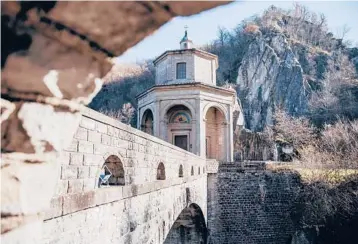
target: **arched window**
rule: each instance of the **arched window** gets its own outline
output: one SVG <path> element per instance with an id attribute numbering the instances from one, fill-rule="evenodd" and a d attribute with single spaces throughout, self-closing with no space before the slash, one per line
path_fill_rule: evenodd
<path id="1" fill-rule="evenodd" d="M 183 167 L 181 164 L 179 167 L 179 176 L 180 178 L 183 177 Z"/>
<path id="2" fill-rule="evenodd" d="M 193 177 L 194 173 L 194 169 L 192 165 L 191 170 L 191 174 Z"/>
<path id="3" fill-rule="evenodd" d="M 198 167 L 198 175 L 200 175 L 200 167 Z"/>
<path id="4" fill-rule="evenodd" d="M 142 118 L 141 125 L 141 130 L 151 135 L 153 135 L 153 114 L 151 110 L 149 109 L 147 109 L 144 113 Z"/>
<path id="5" fill-rule="evenodd" d="M 203 174 L 205 174 L 205 167 L 203 167 Z"/>
<path id="6" fill-rule="evenodd" d="M 159 163 L 157 170 L 157 180 L 164 180 L 166 179 L 165 172 L 165 168 L 163 163 Z"/>
<path id="7" fill-rule="evenodd" d="M 106 159 L 104 164 L 102 167 L 101 173 L 99 179 L 98 185 L 99 187 L 104 186 L 112 186 L 125 185 L 124 169 L 121 161 L 117 156 L 113 155 L 111 155 Z"/>

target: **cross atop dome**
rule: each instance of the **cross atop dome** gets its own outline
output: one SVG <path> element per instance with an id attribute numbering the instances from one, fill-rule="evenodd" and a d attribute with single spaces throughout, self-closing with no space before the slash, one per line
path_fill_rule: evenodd
<path id="1" fill-rule="evenodd" d="M 193 44 L 192 40 L 189 39 L 187 30 L 188 28 L 188 26 L 186 25 L 184 26 L 185 32 L 185 34 L 183 38 L 181 39 L 180 44 L 180 48 L 183 49 L 188 49 L 193 48 Z"/>

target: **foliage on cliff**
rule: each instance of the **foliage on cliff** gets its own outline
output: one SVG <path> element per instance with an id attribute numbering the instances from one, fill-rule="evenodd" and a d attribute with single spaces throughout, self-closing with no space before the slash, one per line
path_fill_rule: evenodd
<path id="1" fill-rule="evenodd" d="M 355 243 L 356 239 L 354 230 L 358 225 L 358 120 L 348 121 L 338 120 L 334 125 L 327 125 L 321 129 L 316 128 L 309 123 L 308 119 L 302 118 L 295 118 L 281 111 L 276 113 L 274 126 L 270 127 L 268 135 L 273 136 L 272 141 L 284 141 L 294 146 L 296 153 L 295 158 L 292 164 L 277 166 L 273 164 L 272 168 L 276 170 L 292 170 L 298 173 L 303 181 L 303 185 L 299 192 L 295 205 L 291 212 L 292 217 L 301 232 L 297 234 L 301 239 L 314 239 L 308 243 Z"/>
<path id="2" fill-rule="evenodd" d="M 358 51 L 354 48 L 348 48 L 349 42 L 344 39 L 347 28 L 343 28 L 340 36 L 336 37 L 328 31 L 327 21 L 324 15 L 318 15 L 310 11 L 302 5 L 296 4 L 293 9 L 285 10 L 272 6 L 260 16 L 254 16 L 244 21 L 231 31 L 219 29 L 218 38 L 204 48 L 208 51 L 217 54 L 219 58 L 218 83 L 234 83 L 244 110 L 246 128 L 255 131 L 263 131 L 266 125 L 271 125 L 277 106 L 293 116 L 304 116 L 317 126 L 322 126 L 326 123 L 332 123 L 342 117 L 350 119 L 358 118 L 358 112 L 355 108 L 358 104 L 358 83 L 354 65 L 358 64 Z"/>
<path id="3" fill-rule="evenodd" d="M 112 71 L 105 77 L 105 83 L 102 89 L 93 100 L 89 106 L 94 109 L 109 116 L 136 127 L 136 113 L 137 103 L 136 96 L 154 85 L 154 67 L 151 61 L 146 61 L 144 63 L 128 67 L 121 64 L 114 66 Z"/>
<path id="4" fill-rule="evenodd" d="M 307 119 L 303 118 L 295 118 L 282 111 L 278 111 L 275 116 L 275 125 L 266 129 L 271 133 L 265 133 L 271 137 L 271 141 L 283 141 L 293 146 L 297 153 L 295 159 L 299 160 L 301 165 L 306 168 L 321 169 L 353 169 L 358 170 L 358 120 L 340 120 L 332 125 L 326 125 L 323 129 L 319 129 L 311 125 Z M 319 174 L 315 174 L 315 175 L 319 181 Z M 328 177 L 323 177 L 324 179 Z"/>

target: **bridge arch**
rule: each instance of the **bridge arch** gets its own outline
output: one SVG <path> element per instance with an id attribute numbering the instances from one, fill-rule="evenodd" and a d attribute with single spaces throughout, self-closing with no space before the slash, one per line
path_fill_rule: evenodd
<path id="1" fill-rule="evenodd" d="M 207 244 L 207 229 L 204 216 L 200 206 L 194 203 L 192 203 L 183 209 L 175 221 L 170 230 L 163 244 Z"/>

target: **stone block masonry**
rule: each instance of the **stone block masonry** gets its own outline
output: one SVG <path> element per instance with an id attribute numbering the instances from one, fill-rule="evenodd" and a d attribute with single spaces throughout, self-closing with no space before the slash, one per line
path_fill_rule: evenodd
<path id="1" fill-rule="evenodd" d="M 58 243 L 62 244 L 67 243 L 85 244 L 98 243 L 163 243 L 178 216 L 189 204 L 194 203 L 200 207 L 206 219 L 207 213 L 207 176 L 202 169 L 200 175 L 196 169 L 195 174 L 191 175 L 191 167 L 204 169 L 206 165 L 205 159 L 177 147 L 162 140 L 130 127 L 92 110 L 86 109 L 83 115 L 78 129 L 70 146 L 58 155 L 58 163 L 60 164 L 56 192 L 51 202 L 51 208 L 47 211 L 43 229 L 43 243 L 50 244 Z M 107 158 L 112 155 L 117 156 L 123 165 L 125 186 L 98 187 L 98 180 L 101 169 Z M 166 180 L 157 180 L 157 169 L 160 162 L 164 163 Z M 179 170 L 181 164 L 183 168 L 183 177 L 179 177 Z M 190 200 L 187 199 L 190 191 Z"/>
<path id="2" fill-rule="evenodd" d="M 192 204 L 198 204 L 208 225 L 208 244 L 286 244 L 293 232 L 293 225 L 288 214 L 300 184 L 297 176 L 293 174 L 275 173 L 265 169 L 265 164 L 261 162 L 253 162 L 242 164 L 230 164 L 202 158 L 166 142 L 130 127 L 87 108 L 83 115 L 78 129 L 70 146 L 58 155 L 59 170 L 56 190 L 51 202 L 51 207 L 45 214 L 43 244 L 66 244 L 64 243 L 88 244 L 99 243 L 103 244 L 122 243 L 134 244 L 148 243 L 159 244 L 164 243 L 170 231 L 171 240 L 181 238 L 180 233 L 171 231 L 182 211 Z M 125 185 L 98 188 L 98 180 L 101 169 L 107 158 L 112 155 L 117 156 L 123 165 Z M 165 180 L 157 180 L 158 166 L 161 161 L 165 167 Z M 183 169 L 183 176 L 179 177 L 180 165 Z M 199 233 L 194 232 L 190 239 Z"/>
<path id="3" fill-rule="evenodd" d="M 289 214 L 301 185 L 298 176 L 292 173 L 275 173 L 264 169 L 263 164 L 258 163 L 256 168 L 251 165 L 244 167 L 238 164 L 220 164 L 217 173 L 208 175 L 208 218 L 209 244 L 287 244 L 295 230 Z"/>

